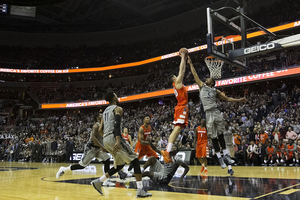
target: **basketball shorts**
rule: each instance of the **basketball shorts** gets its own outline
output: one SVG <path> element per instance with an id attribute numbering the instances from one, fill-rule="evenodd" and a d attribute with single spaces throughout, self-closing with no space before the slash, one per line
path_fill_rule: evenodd
<path id="1" fill-rule="evenodd" d="M 174 118 L 173 124 L 176 126 L 180 126 L 184 127 L 188 125 L 188 106 L 180 106 L 178 105 L 175 107 Z"/>
<path id="2" fill-rule="evenodd" d="M 206 157 L 207 153 L 207 148 L 206 146 L 208 145 L 204 144 L 200 144 L 198 145 L 197 143 L 196 152 L 196 157 L 198 158 L 202 158 Z"/>
<path id="3" fill-rule="evenodd" d="M 282 158 L 282 156 L 281 152 L 276 152 L 277 156 L 277 158 Z"/>
<path id="4" fill-rule="evenodd" d="M 150 166 L 150 172 L 153 172 L 153 176 L 152 181 L 159 183 L 168 183 L 169 181 L 168 175 L 163 172 L 166 171 L 162 169 L 164 168 L 163 165 L 158 161 L 157 160 L 154 166 Z"/>
<path id="5" fill-rule="evenodd" d="M 87 145 L 85 145 L 84 153 L 79 163 L 81 166 L 85 167 L 89 165 L 91 161 L 95 158 L 100 162 L 104 161 L 110 158 L 108 154 L 104 152 L 99 148 L 95 147 L 91 147 Z"/>
<path id="6" fill-rule="evenodd" d="M 274 155 L 269 153 L 268 156 L 270 158 Z"/>
<path id="7" fill-rule="evenodd" d="M 116 169 L 118 165 L 123 165 L 127 163 L 128 164 L 135 159 L 139 157 L 138 156 L 134 151 L 134 150 L 130 145 L 125 139 L 121 137 L 120 144 L 121 142 L 121 149 L 120 149 L 115 153 L 113 153 L 113 146 L 115 145 L 116 141 L 116 140 L 113 134 L 111 134 L 103 138 L 103 141 L 105 149 L 112 155 L 114 162 L 114 166 Z"/>
<path id="8" fill-rule="evenodd" d="M 213 139 L 219 137 L 217 136 L 221 134 L 224 132 L 225 128 L 224 124 L 224 120 L 222 116 L 220 111 L 216 109 L 212 110 L 207 110 L 206 113 L 206 128 L 208 137 L 210 137 Z"/>
<path id="9" fill-rule="evenodd" d="M 288 159 L 292 159 L 294 156 L 293 152 L 289 152 L 288 155 Z"/>
<path id="10" fill-rule="evenodd" d="M 145 156 L 145 154 L 148 158 L 152 156 L 153 156 L 157 158 L 158 158 L 158 156 L 156 152 L 149 146 L 151 145 L 139 145 L 137 144 L 135 148 L 135 153 L 139 154 L 138 155 L 138 158 L 139 160 Z"/>

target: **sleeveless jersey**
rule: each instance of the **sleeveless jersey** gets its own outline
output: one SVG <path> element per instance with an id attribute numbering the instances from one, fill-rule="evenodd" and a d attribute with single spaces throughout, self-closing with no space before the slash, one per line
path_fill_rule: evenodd
<path id="1" fill-rule="evenodd" d="M 222 133 L 224 134 L 224 139 L 227 146 L 234 144 L 233 143 L 233 139 L 232 132 L 230 130 L 226 130 Z"/>
<path id="2" fill-rule="evenodd" d="M 141 127 L 143 128 L 144 132 L 144 139 L 145 141 L 150 137 L 151 133 L 151 128 L 149 125 L 148 128 L 145 128 L 143 124 Z M 137 140 L 140 142 L 140 139 Z"/>
<path id="3" fill-rule="evenodd" d="M 188 103 L 188 96 L 186 87 L 183 85 L 181 89 L 177 90 L 175 87 L 175 83 L 173 83 L 174 93 L 176 98 L 178 102 L 177 106 L 178 105 L 180 106 L 187 105 Z"/>
<path id="4" fill-rule="evenodd" d="M 91 137 L 92 139 L 93 130 L 94 132 L 96 127 L 97 132 L 100 125 L 99 121 L 98 123 L 97 121 L 93 126 L 92 131 L 91 131 L 88 143 L 92 143 L 93 144 Z M 98 133 L 96 134 L 94 134 L 94 135 L 101 144 L 103 144 L 103 137 Z"/>
<path id="5" fill-rule="evenodd" d="M 122 136 L 128 143 L 129 141 L 129 134 L 128 134 L 125 136 L 122 132 Z"/>
<path id="6" fill-rule="evenodd" d="M 285 149 L 285 148 L 284 144 L 280 145 L 282 146 L 278 145 L 278 149 L 277 152 L 282 152 L 280 151 Z"/>
<path id="7" fill-rule="evenodd" d="M 294 149 L 294 145 L 290 145 L 288 144 L 287 146 L 288 150 L 293 150 Z"/>
<path id="8" fill-rule="evenodd" d="M 205 127 L 202 128 L 201 126 L 198 126 L 197 131 L 197 145 L 206 144 L 207 144 L 207 132 Z"/>
<path id="9" fill-rule="evenodd" d="M 270 154 L 274 153 L 274 149 L 276 149 L 272 146 L 273 147 L 267 147 L 267 152 Z"/>
<path id="10" fill-rule="evenodd" d="M 114 109 L 118 106 L 116 105 L 110 105 L 112 106 L 108 106 L 103 113 L 104 127 L 104 132 L 103 137 L 105 137 L 110 134 L 113 133 L 114 129 L 115 120 Z"/>
<path id="11" fill-rule="evenodd" d="M 217 96 L 217 89 L 213 87 L 214 88 L 211 88 L 205 85 L 203 85 L 200 91 L 200 92 L 199 96 L 203 106 L 204 110 L 205 111 L 210 110 L 217 109 L 217 102 L 216 104 Z"/>

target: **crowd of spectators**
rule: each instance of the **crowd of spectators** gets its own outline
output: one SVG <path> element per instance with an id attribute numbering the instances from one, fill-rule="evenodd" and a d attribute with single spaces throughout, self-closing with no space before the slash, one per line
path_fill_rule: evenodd
<path id="1" fill-rule="evenodd" d="M 223 90 L 227 95 L 235 97 L 245 95 L 248 101 L 244 104 L 240 103 L 233 104 L 224 102 L 217 102 L 219 107 L 225 120 L 229 122 L 229 129 L 233 132 L 232 137 L 235 142 L 236 160 L 239 165 L 264 163 L 265 153 L 259 163 L 247 161 L 247 152 L 246 150 L 252 141 L 261 145 L 264 150 L 270 142 L 272 145 L 275 140 L 284 139 L 290 139 L 297 140 L 300 135 L 300 114 L 299 110 L 300 102 L 300 90 L 297 86 L 283 83 L 281 88 L 277 88 L 276 85 L 261 87 L 258 85 L 242 88 L 241 92 L 237 94 L 236 90 Z M 6 126 L 4 137 L 1 138 L 1 147 L 0 160 L 12 160 L 55 162 L 70 161 L 69 158 L 73 151 L 83 152 L 84 145 L 88 140 L 90 131 L 93 124 L 93 115 L 99 111 L 98 109 L 84 109 L 71 112 L 67 111 L 54 111 L 57 113 L 51 113 L 43 111 L 26 119 L 19 119 L 15 122 L 15 126 Z M 124 108 L 123 126 L 128 128 L 134 145 L 137 141 L 138 128 L 142 125 L 142 121 L 145 116 L 150 116 L 152 129 L 151 140 L 159 148 L 166 148 L 168 138 L 174 127 L 172 124 L 175 101 L 154 102 L 154 100 L 150 100 L 135 104 L 125 104 L 121 106 Z M 201 103 L 196 95 L 190 95 L 189 108 L 189 124 L 178 137 L 175 144 L 179 149 L 194 149 L 194 128 L 200 124 L 200 119 L 205 117 Z M 290 127 L 294 130 L 295 134 L 291 134 L 287 133 Z M 214 153 L 211 143 L 209 143 L 212 158 Z M 274 136 L 276 132 L 279 132 L 280 136 Z"/>

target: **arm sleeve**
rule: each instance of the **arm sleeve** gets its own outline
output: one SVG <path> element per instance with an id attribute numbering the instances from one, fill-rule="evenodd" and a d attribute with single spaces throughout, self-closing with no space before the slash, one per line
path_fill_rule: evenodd
<path id="1" fill-rule="evenodd" d="M 119 115 L 115 115 L 115 119 L 114 130 L 114 134 L 115 138 L 117 136 L 123 137 L 121 135 L 121 116 Z"/>

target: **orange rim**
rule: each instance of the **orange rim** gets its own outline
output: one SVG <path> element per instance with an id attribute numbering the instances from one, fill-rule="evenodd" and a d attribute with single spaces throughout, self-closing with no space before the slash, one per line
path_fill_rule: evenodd
<path id="1" fill-rule="evenodd" d="M 212 56 L 209 56 L 205 58 L 206 61 L 211 62 L 225 62 L 222 60 L 217 60 L 218 59 Z M 213 60 L 214 58 L 215 60 Z"/>

